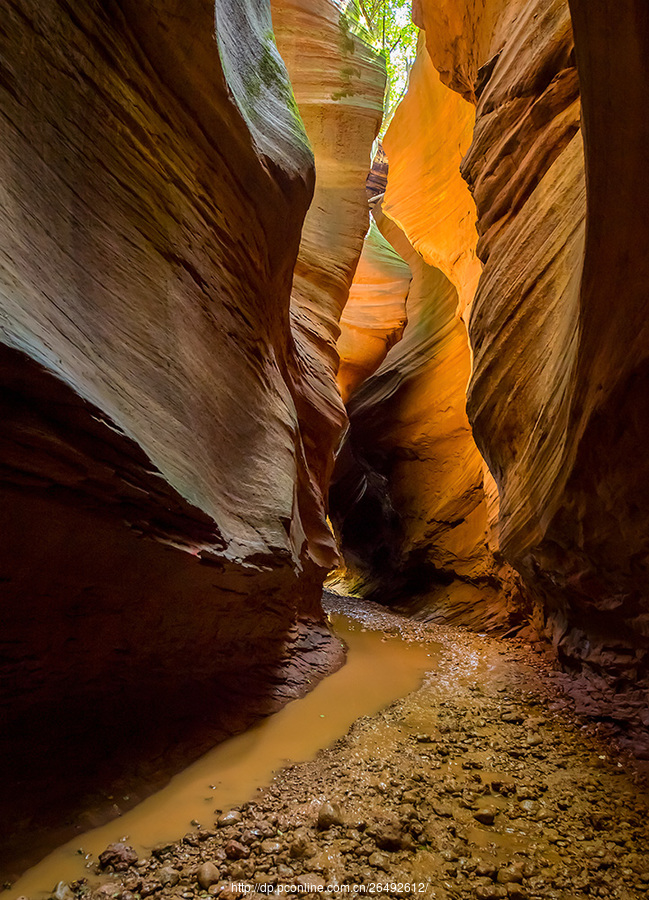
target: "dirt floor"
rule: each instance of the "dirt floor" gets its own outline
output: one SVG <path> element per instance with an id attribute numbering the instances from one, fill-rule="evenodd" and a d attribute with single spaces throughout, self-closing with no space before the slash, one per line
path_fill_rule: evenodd
<path id="1" fill-rule="evenodd" d="M 294 895 L 309 891 L 332 897 L 371 894 L 396 897 L 581 900 L 592 897 L 636 900 L 649 896 L 649 791 L 634 765 L 594 726 L 577 718 L 548 661 L 519 642 L 492 638 L 444 626 L 415 624 L 370 604 L 328 599 L 329 613 L 359 617 L 368 628 L 383 630 L 386 640 L 427 640 L 441 644 L 439 659 L 418 690 L 374 716 L 357 719 L 347 735 L 308 762 L 286 767 L 250 802 L 232 810 L 215 811 L 213 820 L 197 823 L 179 842 L 156 847 L 148 858 L 140 858 L 124 844 L 110 847 L 85 881 L 59 885 L 55 898 L 195 900 L 217 895 L 227 900 L 251 891 Z"/>

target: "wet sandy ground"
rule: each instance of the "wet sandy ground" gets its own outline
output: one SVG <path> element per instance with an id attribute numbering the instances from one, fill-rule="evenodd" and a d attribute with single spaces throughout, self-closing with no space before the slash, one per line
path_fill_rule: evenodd
<path id="1" fill-rule="evenodd" d="M 526 646 L 442 626 L 413 623 L 373 605 L 328 598 L 329 614 L 353 616 L 361 629 L 378 630 L 383 643 L 423 641 L 436 646 L 433 670 L 426 674 L 421 687 L 376 714 L 356 719 L 347 734 L 309 760 L 279 769 L 269 786 L 257 788 L 251 801 L 195 819 L 183 839 L 163 842 L 149 854 L 118 846 L 82 879 L 59 886 L 58 899 L 131 900 L 147 897 L 188 900 L 218 896 L 229 900 L 255 885 L 258 891 L 311 889 L 326 896 L 345 896 L 344 887 L 397 897 L 582 900 L 589 897 L 637 899 L 649 896 L 649 792 L 633 765 L 591 724 L 578 720 L 545 661 Z"/>

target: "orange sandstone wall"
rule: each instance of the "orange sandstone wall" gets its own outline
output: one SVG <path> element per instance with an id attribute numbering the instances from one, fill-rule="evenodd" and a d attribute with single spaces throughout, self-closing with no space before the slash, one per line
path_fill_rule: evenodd
<path id="1" fill-rule="evenodd" d="M 427 265 L 438 267 L 457 292 L 457 304 L 449 304 L 444 318 L 460 333 L 468 322 L 472 349 L 463 349 L 463 370 L 450 354 L 446 379 L 454 383 L 460 406 L 469 375 L 469 412 L 476 441 L 489 467 L 483 466 L 470 433 L 466 431 L 465 450 L 474 467 L 456 466 L 456 483 L 447 483 L 446 499 L 462 508 L 462 494 L 473 488 L 489 548 L 524 570 L 515 532 L 540 526 L 539 507 L 563 464 L 560 450 L 565 424 L 566 386 L 574 363 L 575 307 L 583 246 L 584 188 L 577 81 L 569 13 L 565 2 L 456 2 L 421 2 L 415 10 L 415 19 L 425 30 L 408 91 L 383 141 L 390 169 L 382 208 Z M 440 438 L 448 430 L 443 415 L 431 408 L 421 419 L 422 428 L 437 428 Z M 430 542 L 428 560 L 443 559 L 434 540 Z M 465 522 L 460 515 L 447 517 L 446 522 Z M 462 547 L 471 559 L 471 539 Z M 499 561 L 490 571 L 505 574 Z M 466 474 L 482 466 L 482 477 Z M 463 534 L 452 527 L 446 536 Z M 540 436 L 554 435 L 544 444 Z"/>
<path id="2" fill-rule="evenodd" d="M 461 159 L 471 143 L 475 113 L 473 106 L 443 84 L 421 41 L 406 96 L 398 108 L 383 140 L 383 146 L 388 159 L 389 171 L 383 206 L 383 213 L 400 226 L 414 248 L 428 265 L 438 267 L 455 287 L 459 297 L 459 313 L 470 306 L 482 268 L 476 254 L 475 203 L 460 172 Z"/>
<path id="3" fill-rule="evenodd" d="M 500 500 L 498 527 L 501 551 L 522 575 L 537 603 L 538 625 L 550 634 L 568 667 L 604 676 L 598 697 L 584 687 L 583 706 L 636 727 L 645 719 L 648 639 L 645 573 L 649 550 L 649 527 L 645 521 L 647 413 L 647 226 L 644 170 L 649 140 L 645 110 L 648 96 L 649 14 L 645 4 L 586 3 L 579 0 L 537 0 L 532 3 L 421 0 L 416 17 L 426 28 L 426 48 L 443 82 L 475 104 L 475 127 L 461 167 L 477 206 L 478 255 L 484 266 L 470 311 L 469 332 L 474 357 L 468 407 L 475 437 L 497 484 Z M 606 685 L 625 691 L 624 701 L 606 694 Z"/>
<path id="4" fill-rule="evenodd" d="M 414 249 L 398 226 L 383 214 L 378 202 L 373 211 L 381 230 L 407 262 L 413 276 L 406 302 L 408 319 L 402 339 L 390 349 L 378 369 L 361 383 L 348 400 L 350 428 L 337 464 L 332 491 L 332 515 L 345 554 L 345 569 L 337 574 L 347 589 L 397 606 L 414 615 L 484 628 L 506 630 L 516 618 L 517 591 L 503 582 L 511 580 L 506 567 L 497 565 L 487 543 L 488 509 L 483 484 L 483 462 L 474 443 L 465 409 L 465 392 L 470 372 L 470 358 L 466 328 L 458 313 L 458 292 L 440 270 L 427 264 Z M 340 345 L 364 360 L 366 346 L 355 329 L 348 326 L 344 315 Z M 377 307 L 384 284 L 378 278 L 375 285 L 363 283 L 360 298 L 372 313 Z"/>
<path id="5" fill-rule="evenodd" d="M 477 441 L 498 485 L 500 498 L 499 539 L 502 552 L 525 576 L 526 543 L 542 532 L 550 496 L 561 497 L 559 482 L 563 470 L 568 408 L 575 357 L 578 322 L 576 303 L 584 244 L 585 196 L 578 88 L 569 11 L 563 2 L 544 2 L 531 5 L 519 14 L 492 61 L 478 91 L 474 139 L 461 168 L 471 188 L 478 208 L 479 255 L 485 265 L 470 316 L 470 335 L 474 353 L 474 372 L 469 392 L 469 411 Z M 534 590 L 536 579 L 528 577 L 525 582 Z"/>
<path id="6" fill-rule="evenodd" d="M 412 268 L 414 280 L 406 304 L 407 323 L 401 343 L 394 346 L 374 376 L 363 383 L 348 401 L 350 428 L 344 453 L 339 460 L 334 491 L 334 520 L 341 533 L 348 573 L 357 590 L 394 601 L 416 614 L 465 622 L 482 628 L 507 629 L 517 617 L 518 593 L 513 572 L 499 557 L 496 529 L 498 502 L 496 486 L 475 444 L 465 410 L 467 385 L 472 371 L 466 323 L 482 268 L 476 251 L 475 203 L 459 168 L 472 139 L 475 107 L 443 83 L 422 41 L 406 96 L 397 110 L 383 142 L 389 167 L 379 215 L 380 228 Z M 364 351 L 358 335 L 348 324 L 345 312 L 339 344 L 342 374 L 354 364 L 361 373 Z M 370 178 L 373 194 L 381 188 L 381 164 Z M 374 287 L 362 285 L 366 291 L 379 293 L 376 279 Z"/>
<path id="7" fill-rule="evenodd" d="M 340 359 L 338 382 L 343 401 L 347 402 L 356 388 L 378 369 L 392 346 L 402 339 L 407 320 L 406 304 L 409 296 L 412 276 L 410 268 L 382 235 L 373 217 L 348 300 L 341 321 L 341 332 L 337 346 Z"/>

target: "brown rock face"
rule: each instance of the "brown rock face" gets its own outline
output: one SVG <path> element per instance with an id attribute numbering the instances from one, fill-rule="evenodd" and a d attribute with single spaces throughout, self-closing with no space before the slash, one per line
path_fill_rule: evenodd
<path id="1" fill-rule="evenodd" d="M 290 293 L 302 225 L 313 191 L 313 158 L 264 5 L 221 2 L 215 7 L 205 0 L 76 4 L 11 2 L 3 14 L 0 112 L 3 122 L 0 276 L 2 431 L 0 447 L 2 627 L 3 815 L 18 842 L 7 853 L 17 872 L 20 835 L 29 832 L 29 853 L 39 853 L 38 827 L 57 820 L 91 787 L 112 785 L 127 755 L 143 790 L 163 780 L 171 766 L 304 690 L 306 680 L 340 663 L 340 653 L 321 621 L 319 585 L 336 552 L 324 518 L 323 491 L 342 414 L 334 392 L 332 337 L 366 228 L 367 213 L 357 203 L 339 232 L 331 228 L 331 301 Z M 334 184 L 341 170 L 363 195 L 369 150 L 378 122 L 382 72 L 368 52 L 355 43 L 370 85 L 357 87 L 366 119 L 319 190 L 323 216 L 347 187 Z M 331 6 L 312 19 L 332 34 Z M 339 65 L 339 29 L 332 55 Z M 323 436 L 314 450 L 314 429 Z"/>
<path id="2" fill-rule="evenodd" d="M 458 540 L 457 523 L 465 521 L 465 497 L 471 496 L 484 524 L 463 546 L 454 568 L 463 578 L 465 565 L 481 542 L 500 555 L 499 543 L 520 570 L 520 560 L 508 552 L 508 530 L 514 523 L 493 456 L 508 453 L 519 439 L 528 447 L 527 435 L 539 418 L 539 403 L 557 404 L 556 388 L 545 398 L 540 382 L 529 377 L 526 390 L 534 394 L 519 405 L 521 370 L 533 371 L 532 361 L 544 353 L 554 358 L 550 368 L 559 373 L 570 370 L 570 315 L 549 339 L 549 331 L 557 322 L 549 301 L 538 298 L 525 310 L 520 331 L 513 328 L 512 293 L 550 293 L 572 275 L 569 258 L 575 247 L 574 233 L 583 219 L 583 176 L 579 166 L 578 101 L 568 8 L 560 3 L 525 4 L 514 2 L 464 2 L 421 3 L 415 17 L 427 30 L 405 100 L 397 112 L 384 142 L 390 165 L 383 210 L 403 231 L 424 262 L 441 270 L 457 292 L 457 302 L 444 306 L 431 299 L 432 309 L 458 334 L 455 352 L 436 355 L 436 363 L 455 399 L 449 409 L 463 410 L 467 376 L 473 371 L 470 412 L 480 389 L 485 412 L 474 416 L 475 436 L 491 471 L 482 464 L 465 420 L 463 454 L 449 452 L 446 465 L 455 477 L 445 479 L 432 474 L 448 514 L 454 507 L 459 514 L 436 515 L 431 499 L 420 501 L 421 514 L 429 527 L 436 521 Z M 435 428 L 439 437 L 460 434 L 432 404 L 417 419 L 423 432 Z M 539 207 L 523 234 L 517 231 L 524 219 L 518 215 L 554 162 L 554 181 L 549 178 L 534 198 Z M 478 601 L 487 620 L 502 618 L 498 601 L 487 592 Z M 433 538 L 427 554 L 431 564 L 444 560 L 443 543 Z M 506 348 L 495 344 L 501 319 L 511 340 Z M 557 254 L 563 275 L 540 268 Z M 460 317 L 471 324 L 471 352 L 461 336 L 465 327 Z M 523 502 L 535 503 L 526 481 L 519 494 Z M 475 623 L 480 617 L 473 602 L 465 605 Z M 494 575 L 502 566 L 493 562 L 482 571 Z M 505 505 L 499 518 L 497 488 Z M 440 600 L 432 591 L 429 602 L 433 609 Z M 569 148 L 561 172 L 557 160 Z M 561 432 L 561 421 L 552 419 L 553 427 Z M 539 334 L 549 346 L 539 349 Z M 442 568 L 453 569 L 449 556 Z"/>
<path id="3" fill-rule="evenodd" d="M 425 41 L 432 60 L 440 74 L 442 82 L 469 101 L 474 101 L 489 73 L 497 55 L 515 27 L 518 13 L 526 4 L 526 0 L 433 0 L 413 0 L 413 19 L 425 32 Z"/>
<path id="4" fill-rule="evenodd" d="M 565 2 L 532 5 L 521 16 L 503 47 L 479 98 L 474 140 L 463 162 L 463 173 L 471 184 L 478 209 L 479 252 L 485 265 L 473 306 L 469 331 L 474 349 L 474 372 L 469 394 L 469 410 L 476 438 L 498 484 L 501 501 L 499 534 L 502 550 L 534 588 L 539 581 L 528 567 L 527 553 L 546 528 L 550 502 L 564 503 L 562 483 L 565 474 L 566 442 L 577 346 L 579 280 L 584 247 L 585 191 L 582 144 L 579 129 L 579 99 L 569 11 Z"/>
<path id="5" fill-rule="evenodd" d="M 645 577 L 649 555 L 649 524 L 647 514 L 648 359 L 649 355 L 647 295 L 649 228 L 645 212 L 648 187 L 643 173 L 649 147 L 649 126 L 643 111 L 649 95 L 647 52 L 649 45 L 649 11 L 644 4 L 630 3 L 617 16 L 610 3 L 587 13 L 582 3 L 571 3 L 582 102 L 588 211 L 583 272 L 576 306 L 579 319 L 563 469 L 548 511 L 548 526 L 538 547 L 532 547 L 530 564 L 537 558 L 542 568 L 544 595 L 550 599 L 555 637 L 566 654 L 634 681 L 647 673 L 649 603 Z"/>

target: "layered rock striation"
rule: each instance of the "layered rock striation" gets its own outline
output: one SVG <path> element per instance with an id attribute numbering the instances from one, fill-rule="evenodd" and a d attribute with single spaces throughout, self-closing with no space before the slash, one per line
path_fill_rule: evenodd
<path id="1" fill-rule="evenodd" d="M 39 827 L 61 821 L 63 811 L 99 785 L 109 794 L 126 757 L 142 791 L 160 783 L 181 760 L 305 690 L 308 682 L 341 662 L 340 649 L 324 625 L 318 596 L 323 575 L 337 557 L 322 498 L 343 413 L 334 386 L 332 338 L 367 226 L 367 211 L 353 200 L 343 227 L 331 226 L 331 250 L 321 265 L 335 285 L 328 294 L 291 293 L 296 259 L 306 268 L 302 226 L 314 189 L 313 155 L 264 3 L 217 3 L 207 0 L 70 4 L 52 0 L 37 5 L 11 0 L 3 14 L 0 113 L 3 123 L 0 231 L 0 369 L 3 415 L 0 449 L 2 618 L 3 816 L 17 841 L 6 850 L 13 867 L 21 867 L 19 839 L 28 834 L 29 854 L 39 853 Z M 370 146 L 379 123 L 383 71 L 359 41 L 353 46 L 364 67 L 353 88 L 366 120 L 338 155 L 318 189 L 318 206 L 339 203 L 360 171 L 358 191 L 363 192 Z M 312 9 L 310 22 L 324 44 L 335 37 L 329 66 L 341 70 L 341 35 L 330 4 Z M 340 143 L 354 110 L 330 96 L 330 124 L 312 139 L 318 157 L 335 121 Z M 119 791 L 136 801 L 138 789 Z"/>
<path id="2" fill-rule="evenodd" d="M 334 465 L 334 453 L 346 422 L 346 412 L 336 384 L 339 360 L 336 344 L 340 331 L 339 322 L 347 301 L 369 223 L 365 184 L 373 144 L 382 120 L 386 73 L 384 61 L 350 29 L 338 6 L 330 0 L 272 0 L 273 22 L 279 50 L 287 66 L 298 106 L 315 156 L 316 181 L 313 199 L 305 219 L 293 279 L 290 309 L 290 321 L 295 350 L 293 359 L 297 410 L 313 495 L 318 497 L 317 526 L 322 529 L 326 513 L 326 491 Z M 322 545 L 322 569 L 332 568 L 332 534 L 327 527 L 320 542 L 315 542 L 312 526 L 309 541 L 312 551 Z"/>
<path id="3" fill-rule="evenodd" d="M 474 353 L 474 373 L 469 393 L 469 412 L 478 442 L 500 489 L 499 537 L 503 551 L 534 589 L 536 580 L 524 562 L 528 550 L 545 529 L 549 501 L 564 502 L 561 481 L 565 472 L 565 452 L 579 325 L 577 302 L 584 248 L 585 192 L 582 140 L 579 131 L 580 106 L 569 10 L 565 3 L 541 3 L 522 12 L 511 35 L 499 52 L 479 99 L 474 140 L 463 162 L 463 172 L 473 190 L 478 210 L 479 252 L 485 266 L 471 313 L 470 332 Z"/>
<path id="4" fill-rule="evenodd" d="M 476 254 L 475 203 L 459 169 L 462 158 L 471 142 L 475 114 L 473 106 L 442 83 L 422 40 L 410 77 L 407 94 L 397 109 L 383 141 L 389 168 L 383 204 L 383 213 L 401 228 L 414 248 L 428 265 L 440 269 L 458 293 L 458 315 L 471 304 L 482 268 Z"/>
<path id="5" fill-rule="evenodd" d="M 337 465 L 331 491 L 332 517 L 345 555 L 345 569 L 335 575 L 350 591 L 394 605 L 416 616 L 471 625 L 481 628 L 507 630 L 516 616 L 515 592 L 505 585 L 505 567 L 497 565 L 487 541 L 488 512 L 483 483 L 483 462 L 474 443 L 465 410 L 465 392 L 470 372 L 470 358 L 465 325 L 458 313 L 458 291 L 438 268 L 428 265 L 410 244 L 401 229 L 381 212 L 380 199 L 373 211 L 380 228 L 406 262 L 412 277 L 407 296 L 407 324 L 400 341 L 384 350 L 380 366 L 356 388 L 348 400 L 349 428 Z M 353 285 L 349 304 L 357 298 L 356 321 L 366 307 L 371 321 L 380 302 L 383 283 L 378 276 L 374 285 L 363 283 L 363 294 Z M 362 362 L 366 357 L 366 342 L 345 311 L 339 346 Z"/>
<path id="6" fill-rule="evenodd" d="M 501 552 L 519 571 L 536 602 L 538 626 L 551 636 L 564 663 L 574 671 L 601 676 L 601 692 L 590 705 L 615 720 L 642 721 L 646 704 L 647 652 L 645 575 L 649 529 L 644 521 L 646 328 L 645 277 L 647 237 L 641 173 L 649 139 L 643 110 L 649 83 L 646 66 L 649 20 L 645 6 L 634 2 L 620 11 L 608 2 L 595 6 L 574 0 L 423 2 L 416 9 L 416 20 L 426 29 L 425 46 L 442 83 L 475 107 L 475 126 L 460 168 L 477 205 L 478 256 L 484 266 L 467 318 L 474 363 L 467 405 L 476 441 L 498 486 L 500 505 L 497 527 Z M 419 233 L 412 220 L 404 230 L 423 243 L 437 223 Z M 605 686 L 626 691 L 626 700 L 612 700 Z M 391 167 L 402 161 L 385 140 Z M 452 198 L 439 212 L 455 215 Z"/>

